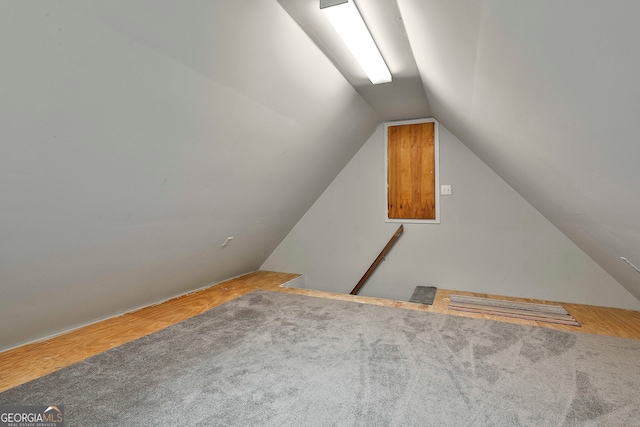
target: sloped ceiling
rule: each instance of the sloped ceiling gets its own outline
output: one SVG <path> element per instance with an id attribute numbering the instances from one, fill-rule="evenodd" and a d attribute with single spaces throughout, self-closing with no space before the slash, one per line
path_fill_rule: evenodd
<path id="1" fill-rule="evenodd" d="M 376 111 L 385 120 L 396 120 L 425 117 L 431 114 L 426 96 L 397 4 L 395 0 L 362 1 L 358 3 L 359 10 L 369 27 L 375 29 L 376 41 L 380 49 L 385 52 L 385 60 L 393 76 L 393 82 L 373 86 L 366 75 L 346 48 L 334 29 L 319 8 L 319 0 L 277 0 L 331 61 L 347 80 Z"/>
<path id="2" fill-rule="evenodd" d="M 398 0 L 422 80 L 434 115 L 527 200 L 636 297 L 640 299 L 640 274 L 620 257 L 640 265 L 640 99 L 640 55 L 636 55 L 640 31 L 637 21 L 640 12 L 640 3 L 633 1 L 605 2 L 594 0 L 534 1 L 530 2 L 459 0 L 443 2 L 435 0 Z"/>
<path id="3" fill-rule="evenodd" d="M 507 0 L 356 0 L 365 18 L 375 15 L 374 10 L 398 15 L 397 22 L 403 23 L 410 50 L 390 49 L 402 44 L 402 32 L 379 23 L 379 18 L 367 21 L 374 38 L 392 69 L 398 52 L 404 52 L 404 63 L 416 62 L 416 76 L 405 67 L 401 80 L 420 79 L 431 113 L 520 194 L 631 293 L 640 300 L 640 273 L 623 259 L 640 266 L 640 59 L 638 53 L 640 3 L 636 1 L 603 2 L 599 0 L 547 0 L 526 2 Z M 300 5 L 294 8 L 289 0 L 277 0 L 316 42 L 330 57 L 343 55 L 339 44 L 308 16 L 300 18 Z M 384 99 L 366 98 L 386 120 L 396 118 L 385 114 L 384 103 L 400 104 L 411 95 L 398 87 L 390 95 L 383 88 L 369 87 L 369 91 L 385 93 Z M 333 58 L 334 64 L 346 77 L 353 73 L 349 64 Z M 317 0 L 299 0 L 310 5 L 308 14 L 319 14 Z M 405 113 L 408 118 L 420 115 L 421 111 L 414 109 Z"/>
<path id="4" fill-rule="evenodd" d="M 230 0 L 226 1 L 80 0 L 72 1 L 0 1 L 0 295 L 0 350 L 257 269 L 372 133 L 381 119 L 275 1 Z M 236 237 L 228 247 L 220 247 L 228 236 Z"/>
<path id="5" fill-rule="evenodd" d="M 0 252 L 0 349 L 257 269 L 383 120 L 433 115 L 635 296 L 640 298 L 640 274 L 619 257 L 640 265 L 639 135 L 640 131 L 640 57 L 638 53 L 640 3 L 634 1 L 573 0 L 520 2 L 493 0 L 362 0 L 362 10 L 396 78 L 391 85 L 368 86 L 309 14 L 318 14 L 317 0 L 114 0 L 79 0 L 71 1 L 0 1 Z M 228 236 L 236 237 L 228 248 L 219 247 Z"/>

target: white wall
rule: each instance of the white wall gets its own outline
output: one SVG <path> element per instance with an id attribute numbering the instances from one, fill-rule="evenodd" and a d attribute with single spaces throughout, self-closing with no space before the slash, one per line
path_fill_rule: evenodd
<path id="1" fill-rule="evenodd" d="M 445 289 L 470 291 L 635 309 L 640 309 L 640 302 L 598 266 L 463 145 L 454 135 L 440 125 L 440 183 L 453 185 L 452 196 L 441 196 L 441 224 L 405 224 L 405 232 L 361 291 L 361 295 L 408 300 L 416 285 L 433 285 Z M 265 269 L 304 273 L 306 288 L 349 293 L 399 225 L 384 222 L 384 152 L 383 129 L 381 125 L 377 130 L 261 267 Z"/>
<path id="2" fill-rule="evenodd" d="M 275 1 L 100 1 L 0 1 L 0 301 L 0 350 L 62 331 L 257 269 L 376 128 L 379 118 Z M 236 237 L 228 247 L 220 248 L 227 236 Z"/>
<path id="3" fill-rule="evenodd" d="M 511 1 L 497 0 L 397 0 L 433 115 L 532 205 L 633 295 L 640 300 L 640 274 L 620 257 L 640 266 L 640 172 L 639 113 L 640 109 L 640 55 L 635 54 L 640 36 L 640 1 L 566 0 Z"/>

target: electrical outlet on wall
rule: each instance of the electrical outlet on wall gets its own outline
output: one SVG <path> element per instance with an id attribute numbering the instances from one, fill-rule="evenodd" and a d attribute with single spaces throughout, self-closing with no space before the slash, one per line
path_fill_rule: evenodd
<path id="1" fill-rule="evenodd" d="M 441 185 L 441 195 L 451 195 L 452 193 L 452 186 L 450 185 Z"/>

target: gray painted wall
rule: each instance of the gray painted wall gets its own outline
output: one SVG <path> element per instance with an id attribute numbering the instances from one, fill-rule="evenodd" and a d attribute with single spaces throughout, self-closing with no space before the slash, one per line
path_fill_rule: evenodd
<path id="1" fill-rule="evenodd" d="M 0 349 L 30 341 L 251 271 L 261 265 L 367 139 L 381 119 L 275 0 L 158 1 L 154 0 L 0 1 Z M 640 275 L 620 259 L 621 255 L 638 264 L 638 181 L 638 56 L 633 54 L 638 37 L 637 2 L 568 1 L 554 2 L 399 0 L 370 1 L 369 9 L 401 11 L 413 53 L 395 52 L 406 65 L 416 63 L 422 82 L 433 114 L 504 179 L 619 281 L 607 276 L 482 164 L 473 180 L 456 169 L 442 172 L 454 187 L 454 195 L 443 200 L 443 223 L 435 229 L 410 226 L 393 253 L 418 248 L 400 257 L 408 265 L 393 268 L 392 255 L 364 290 L 373 293 L 399 270 L 407 270 L 403 292 L 426 280 L 447 287 L 570 300 L 577 296 L 604 305 L 637 304 L 637 300 L 620 290 L 619 282 L 637 297 L 640 293 Z M 287 265 L 307 274 L 307 281 L 350 289 L 396 228 L 380 222 L 378 183 L 383 175 L 377 159 L 359 166 L 367 147 L 336 182 L 349 183 L 327 192 L 265 265 L 273 265 L 289 250 Z M 425 102 L 405 102 L 416 86 L 399 79 L 392 92 L 385 86 L 372 87 L 367 99 L 385 113 L 409 118 L 424 115 Z M 494 200 L 477 197 L 483 185 L 491 187 Z M 332 196 L 344 208 L 337 218 L 334 204 L 323 201 Z M 480 162 L 468 153 L 455 159 L 474 164 Z M 481 250 L 476 240 L 491 242 L 490 251 Z M 304 6 L 318 13 L 315 0 L 305 0 Z M 236 237 L 228 248 L 219 248 L 227 236 Z M 389 110 L 388 105 L 403 105 L 404 114 Z"/>
<path id="2" fill-rule="evenodd" d="M 83 1 L 5 1 L 0 3 L 0 203 L 0 349 L 18 345 L 257 269 L 370 135 L 380 119 L 276 2 L 242 0 L 209 2 Z M 228 248 L 220 248 L 227 236 L 236 237 Z"/>
<path id="3" fill-rule="evenodd" d="M 405 232 L 361 291 L 361 295 L 408 300 L 416 285 L 433 285 L 446 289 L 470 291 L 635 309 L 640 309 L 638 301 L 501 179 L 444 127 L 440 124 L 440 183 L 453 185 L 452 196 L 441 196 L 441 224 L 405 224 Z M 384 222 L 384 152 L 383 129 L 381 125 L 368 141 L 298 223 L 263 265 L 264 269 L 290 271 L 304 274 L 306 288 L 349 293 L 399 225 Z"/>
<path id="4" fill-rule="evenodd" d="M 640 299 L 640 274 L 620 258 L 624 257 L 640 267 L 640 177 L 638 136 L 640 132 L 640 57 L 638 53 L 640 3 L 636 0 L 605 1 L 599 0 L 549 0 L 527 1 L 495 0 L 397 0 L 433 115 L 521 195 L 632 294 Z"/>

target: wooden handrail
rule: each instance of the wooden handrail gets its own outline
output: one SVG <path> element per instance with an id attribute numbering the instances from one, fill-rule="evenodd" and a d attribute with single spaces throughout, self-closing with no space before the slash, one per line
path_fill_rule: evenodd
<path id="1" fill-rule="evenodd" d="M 369 268 L 351 292 L 350 295 L 357 295 L 359 291 L 368 279 L 373 272 L 384 258 L 386 254 L 391 248 L 403 232 L 403 224 L 398 229 Z"/>

